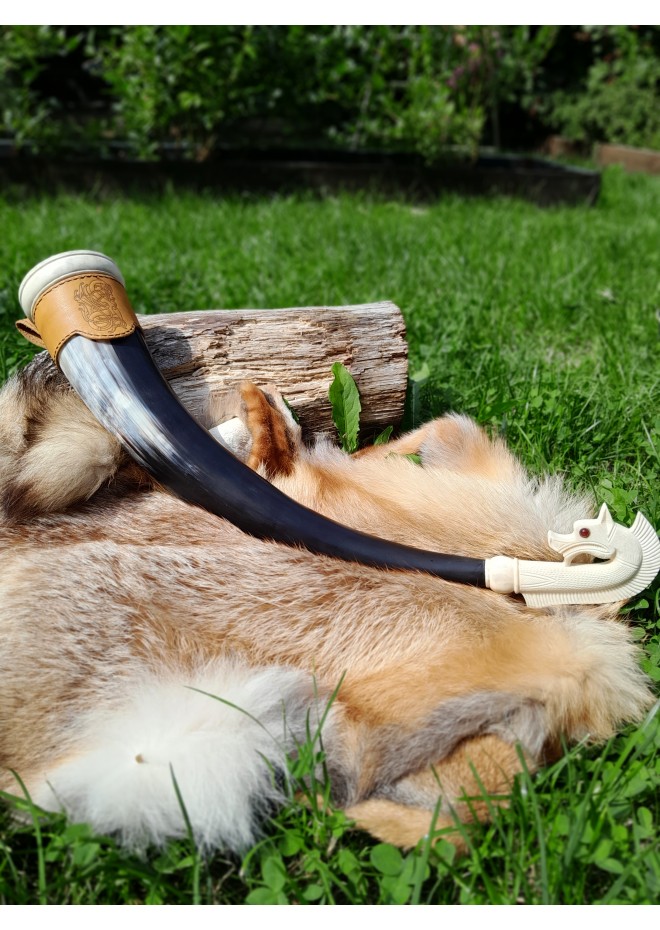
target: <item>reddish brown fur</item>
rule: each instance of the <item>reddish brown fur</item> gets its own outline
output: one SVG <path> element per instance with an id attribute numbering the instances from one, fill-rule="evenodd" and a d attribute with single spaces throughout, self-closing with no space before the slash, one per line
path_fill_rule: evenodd
<path id="1" fill-rule="evenodd" d="M 377 837 L 408 847 L 431 829 L 437 797 L 443 797 L 436 828 L 488 815 L 488 803 L 465 804 L 462 795 L 505 794 L 520 766 L 514 740 L 522 738 L 531 768 L 555 753 L 562 739 L 607 738 L 621 722 L 640 719 L 650 696 L 636 663 L 636 653 L 615 608 L 530 610 L 517 600 L 415 574 L 379 571 L 256 540 L 163 492 L 92 422 L 72 395 L 38 369 L 5 388 L 0 411 L 0 489 L 6 512 L 0 531 L 3 606 L 0 658 L 0 768 L 18 770 L 29 786 L 78 750 L 73 721 L 90 702 L 106 700 L 107 683 L 131 668 L 192 670 L 217 657 L 236 656 L 251 666 L 290 666 L 315 674 L 322 693 L 330 694 L 342 679 L 336 710 L 344 733 L 332 766 L 345 778 L 348 814 Z M 465 417 L 438 420 L 394 442 L 347 457 L 323 443 L 308 450 L 276 392 L 244 384 L 230 412 L 243 417 L 253 440 L 247 461 L 299 501 L 351 526 L 409 544 L 480 557 L 499 554 L 552 559 L 545 537 L 549 520 L 572 521 L 583 506 L 552 484 L 536 487 L 501 441 L 492 441 Z M 485 693 L 516 696 L 542 711 L 542 730 L 468 732 L 436 758 L 430 741 L 427 760 L 419 769 L 406 770 L 406 758 L 421 758 L 417 735 L 432 730 L 435 713 L 459 700 L 473 713 Z M 68 482 L 62 470 L 53 481 L 47 458 L 64 409 L 74 405 L 79 429 L 95 441 L 85 446 Z M 44 463 L 31 471 L 29 485 L 18 486 L 16 476 L 27 460 Z M 402 760 L 387 759 L 387 729 L 395 734 Z M 381 771 L 399 772 L 392 784 L 381 786 Z M 413 451 L 421 455 L 423 468 L 402 458 Z M 12 777 L 0 774 L 0 788 L 11 789 Z M 42 426 L 32 429 L 36 407 Z"/>

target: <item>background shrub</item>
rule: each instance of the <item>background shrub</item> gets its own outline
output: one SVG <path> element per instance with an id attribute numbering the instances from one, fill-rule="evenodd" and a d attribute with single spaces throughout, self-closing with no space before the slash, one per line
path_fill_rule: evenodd
<path id="1" fill-rule="evenodd" d="M 581 41 L 592 48 L 592 61 L 577 87 L 565 90 L 559 89 L 547 99 L 548 118 L 565 136 L 581 142 L 606 141 L 660 149 L 660 58 L 658 54 L 658 27 L 595 26 L 586 28 L 576 34 Z"/>
<path id="2" fill-rule="evenodd" d="M 122 153 L 146 158 L 171 155 L 201 160 L 223 147 L 325 147 L 414 151 L 431 161 L 454 147 L 474 155 L 479 145 L 530 147 L 553 130 L 584 142 L 606 139 L 640 145 L 660 145 L 660 29 L 656 27 L 456 26 L 130 26 L 115 27 L 0 26 L 0 134 L 31 150 L 112 153 L 120 144 Z"/>

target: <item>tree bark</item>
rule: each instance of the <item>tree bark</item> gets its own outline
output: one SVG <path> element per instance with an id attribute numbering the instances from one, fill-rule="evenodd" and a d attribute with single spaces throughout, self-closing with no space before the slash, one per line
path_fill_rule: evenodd
<path id="1" fill-rule="evenodd" d="M 404 322 L 399 308 L 390 301 L 356 306 L 224 311 L 218 310 L 142 316 L 140 320 L 149 347 L 157 363 L 184 403 L 204 395 L 209 388 L 216 394 L 227 393 L 244 379 L 252 380 L 261 387 L 271 382 L 280 390 L 298 417 L 305 432 L 316 433 L 334 429 L 327 389 L 332 379 L 331 365 L 339 361 L 351 372 L 359 390 L 362 405 L 361 432 L 362 436 L 400 422 L 403 414 L 407 381 L 407 347 Z"/>

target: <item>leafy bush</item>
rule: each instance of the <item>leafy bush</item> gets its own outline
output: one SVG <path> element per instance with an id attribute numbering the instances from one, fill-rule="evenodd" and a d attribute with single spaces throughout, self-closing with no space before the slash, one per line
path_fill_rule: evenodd
<path id="1" fill-rule="evenodd" d="M 658 40 L 657 29 L 646 32 L 627 27 L 585 27 L 581 34 L 583 41 L 592 44 L 594 59 L 586 74 L 584 83 L 569 91 L 557 91 L 548 104 L 549 116 L 563 134 L 574 140 L 583 142 L 604 141 L 660 149 L 660 60 L 654 48 L 653 39 Z"/>
<path id="2" fill-rule="evenodd" d="M 539 48 L 539 42 L 529 42 L 529 27 L 337 26 L 237 26 L 2 27 L 0 53 L 0 76 L 5 104 L 1 128 L 19 143 L 28 142 L 34 148 L 70 147 L 73 140 L 105 149 L 116 139 L 129 143 L 135 155 L 150 157 L 161 151 L 164 143 L 175 144 L 179 153 L 202 160 L 217 146 L 244 144 L 329 144 L 354 150 L 372 146 L 418 151 L 431 160 L 452 144 L 474 153 L 483 135 L 487 112 L 494 113 L 494 88 L 510 88 L 513 76 L 524 70 L 528 59 L 518 53 Z M 44 72 L 61 68 L 65 57 L 76 57 L 78 79 L 68 78 L 68 107 L 45 91 L 39 80 Z M 71 94 L 72 83 L 87 84 L 96 78 L 96 105 L 90 109 L 80 90 Z M 517 53 L 505 55 L 502 50 L 511 40 Z"/>
<path id="3" fill-rule="evenodd" d="M 0 26 L 0 131 L 22 146 L 43 151 L 80 149 L 107 152 L 119 143 L 137 157 L 166 157 L 173 146 L 176 156 L 202 160 L 221 147 L 326 147 L 414 151 L 433 162 L 453 147 L 473 155 L 485 141 L 498 147 L 511 136 L 511 122 L 524 123 L 527 140 L 555 128 L 579 140 L 608 139 L 656 146 L 660 132 L 658 27 L 467 26 L 182 26 Z"/>
<path id="4" fill-rule="evenodd" d="M 54 58 L 66 56 L 81 41 L 79 36 L 68 36 L 64 27 L 42 26 L 0 26 L 0 130 L 11 137 L 18 144 L 38 148 L 53 145 L 63 132 L 63 127 L 57 120 L 63 116 L 59 102 L 53 95 L 37 92 L 36 87 L 39 78 Z"/>
<path id="5" fill-rule="evenodd" d="M 448 81 L 457 70 L 457 62 L 475 53 L 454 42 L 453 30 L 426 27 L 342 26 L 320 27 L 239 27 L 144 26 L 114 29 L 98 46 L 93 66 L 110 86 L 114 102 L 114 132 L 130 140 L 141 154 L 153 154 L 160 142 L 181 142 L 196 158 L 202 158 L 217 145 L 246 141 L 302 144 L 324 140 L 352 149 L 373 145 L 416 149 L 431 157 L 450 142 L 475 150 L 483 129 L 483 109 L 473 75 L 466 70 L 467 80 Z"/>

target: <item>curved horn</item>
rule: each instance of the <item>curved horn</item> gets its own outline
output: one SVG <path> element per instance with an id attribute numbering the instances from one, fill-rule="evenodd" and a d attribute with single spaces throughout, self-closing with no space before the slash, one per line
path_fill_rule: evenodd
<path id="1" fill-rule="evenodd" d="M 76 251 L 53 256 L 33 268 L 23 279 L 18 295 L 24 311 L 36 326 L 47 348 L 71 384 L 91 412 L 156 479 L 184 499 L 226 519 L 253 536 L 307 548 L 311 552 L 380 568 L 418 570 L 455 582 L 485 587 L 484 560 L 420 550 L 374 537 L 336 523 L 289 498 L 221 446 L 182 405 L 154 363 L 125 292 L 122 275 L 112 260 L 98 252 Z"/>

